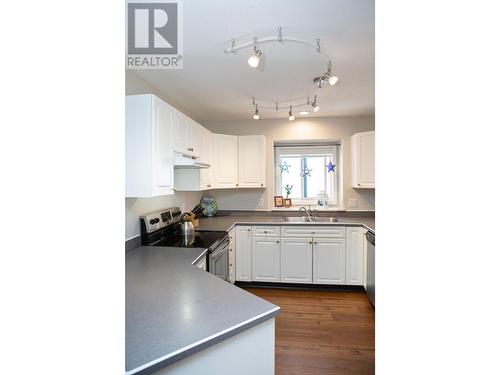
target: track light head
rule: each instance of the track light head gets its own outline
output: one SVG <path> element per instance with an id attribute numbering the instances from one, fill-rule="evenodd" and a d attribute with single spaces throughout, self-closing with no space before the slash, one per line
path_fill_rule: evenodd
<path id="1" fill-rule="evenodd" d="M 292 112 L 292 107 L 290 104 L 289 115 L 289 121 L 294 121 L 295 119 L 295 117 Z"/>
<path id="2" fill-rule="evenodd" d="M 255 107 L 255 111 L 253 117 L 253 119 L 258 120 L 259 120 L 260 116 L 259 117 L 259 112 L 256 104 Z"/>
<path id="3" fill-rule="evenodd" d="M 312 107 L 314 112 L 318 112 L 320 108 L 317 104 L 317 97 L 315 94 L 313 102 L 311 104 Z"/>
<path id="4" fill-rule="evenodd" d="M 329 73 L 328 74 L 328 84 L 329 82 L 330 86 L 332 86 L 336 84 L 338 80 L 338 77 Z"/>
<path id="5" fill-rule="evenodd" d="M 257 68 L 260 62 L 260 57 L 262 56 L 262 52 L 261 50 L 257 50 L 249 57 L 248 62 L 249 66 L 250 66 L 253 68 Z"/>

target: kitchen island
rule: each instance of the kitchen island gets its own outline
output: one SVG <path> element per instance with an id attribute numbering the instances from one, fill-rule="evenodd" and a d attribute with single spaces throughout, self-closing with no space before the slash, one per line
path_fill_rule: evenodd
<path id="1" fill-rule="evenodd" d="M 193 373 L 204 367 L 204 373 L 211 373 L 204 366 L 214 365 L 214 374 L 233 373 L 233 368 L 223 369 L 232 361 L 237 361 L 251 373 L 274 371 L 274 319 L 280 308 L 208 273 L 192 264 L 205 255 L 206 249 L 141 246 L 127 253 L 126 258 L 126 374 L 164 374 Z M 219 363 L 222 351 L 231 354 L 224 365 Z"/>

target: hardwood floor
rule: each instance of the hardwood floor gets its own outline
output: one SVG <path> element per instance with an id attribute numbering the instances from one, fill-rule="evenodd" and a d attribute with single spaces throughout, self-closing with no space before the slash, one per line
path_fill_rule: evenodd
<path id="1" fill-rule="evenodd" d="M 322 291 L 255 288 L 244 288 L 248 291 L 281 307 L 282 311 L 276 320 L 276 375 L 312 375 L 333 374 L 337 375 L 356 374 L 362 375 L 375 373 L 375 313 L 364 292 L 356 291 Z"/>

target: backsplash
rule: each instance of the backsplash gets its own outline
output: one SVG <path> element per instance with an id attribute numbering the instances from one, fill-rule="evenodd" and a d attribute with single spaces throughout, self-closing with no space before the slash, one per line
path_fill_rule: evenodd
<path id="1" fill-rule="evenodd" d="M 191 211 L 199 202 L 202 196 L 202 192 L 176 192 L 172 195 L 152 198 L 125 198 L 125 229 L 125 240 L 127 240 L 140 235 L 140 229 L 139 218 L 142 214 L 159 209 L 178 206 L 183 211 Z"/>

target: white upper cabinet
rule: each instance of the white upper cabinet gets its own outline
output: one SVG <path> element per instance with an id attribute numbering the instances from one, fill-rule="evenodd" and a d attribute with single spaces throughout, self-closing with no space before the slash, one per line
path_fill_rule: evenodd
<path id="1" fill-rule="evenodd" d="M 213 136 L 213 162 L 214 166 L 213 171 L 213 180 L 215 188 L 233 188 L 238 187 L 238 136 L 215 134 Z"/>
<path id="2" fill-rule="evenodd" d="M 203 129 L 203 133 L 202 137 L 203 141 L 202 144 L 202 151 L 200 161 L 207 164 L 210 164 L 210 168 L 201 169 L 201 186 L 202 190 L 206 190 L 213 187 L 213 171 L 214 167 L 213 158 L 213 133 L 206 129 Z"/>
<path id="3" fill-rule="evenodd" d="M 189 153 L 188 146 L 188 139 L 190 135 L 190 120 L 187 116 L 177 110 L 174 117 L 173 132 L 173 150 L 177 152 L 185 154 Z"/>
<path id="4" fill-rule="evenodd" d="M 266 186 L 266 138 L 262 135 L 253 135 L 249 136 L 238 136 L 238 159 L 239 163 L 238 167 L 239 173 L 239 187 L 257 188 Z"/>
<path id="5" fill-rule="evenodd" d="M 368 132 L 356 133 L 351 138 L 351 150 L 352 154 L 351 158 L 352 170 L 352 187 L 357 188 L 375 188 L 375 131 L 370 131 Z"/>
<path id="6" fill-rule="evenodd" d="M 320 284 L 345 284 L 345 239 L 318 238 L 313 240 L 313 283 Z"/>
<path id="7" fill-rule="evenodd" d="M 364 234 L 365 230 L 361 227 L 346 227 L 346 285 L 364 285 L 364 242 L 365 238 Z"/>
<path id="8" fill-rule="evenodd" d="M 280 282 L 280 239 L 271 237 L 254 237 L 252 241 L 252 281 L 271 282 Z"/>
<path id="9" fill-rule="evenodd" d="M 172 126 L 175 109 L 154 95 L 147 94 L 126 96 L 126 197 L 152 197 L 173 194 L 173 181 L 174 175 L 172 141 Z"/>
<path id="10" fill-rule="evenodd" d="M 294 283 L 312 283 L 312 238 L 282 238 L 281 261 L 281 282 Z"/>
<path id="11" fill-rule="evenodd" d="M 191 120 L 190 120 L 189 124 L 190 126 L 188 140 L 187 145 L 188 153 L 198 157 L 201 162 L 203 155 L 202 152 L 203 152 L 202 148 L 204 131 L 207 130 L 199 124 Z"/>

